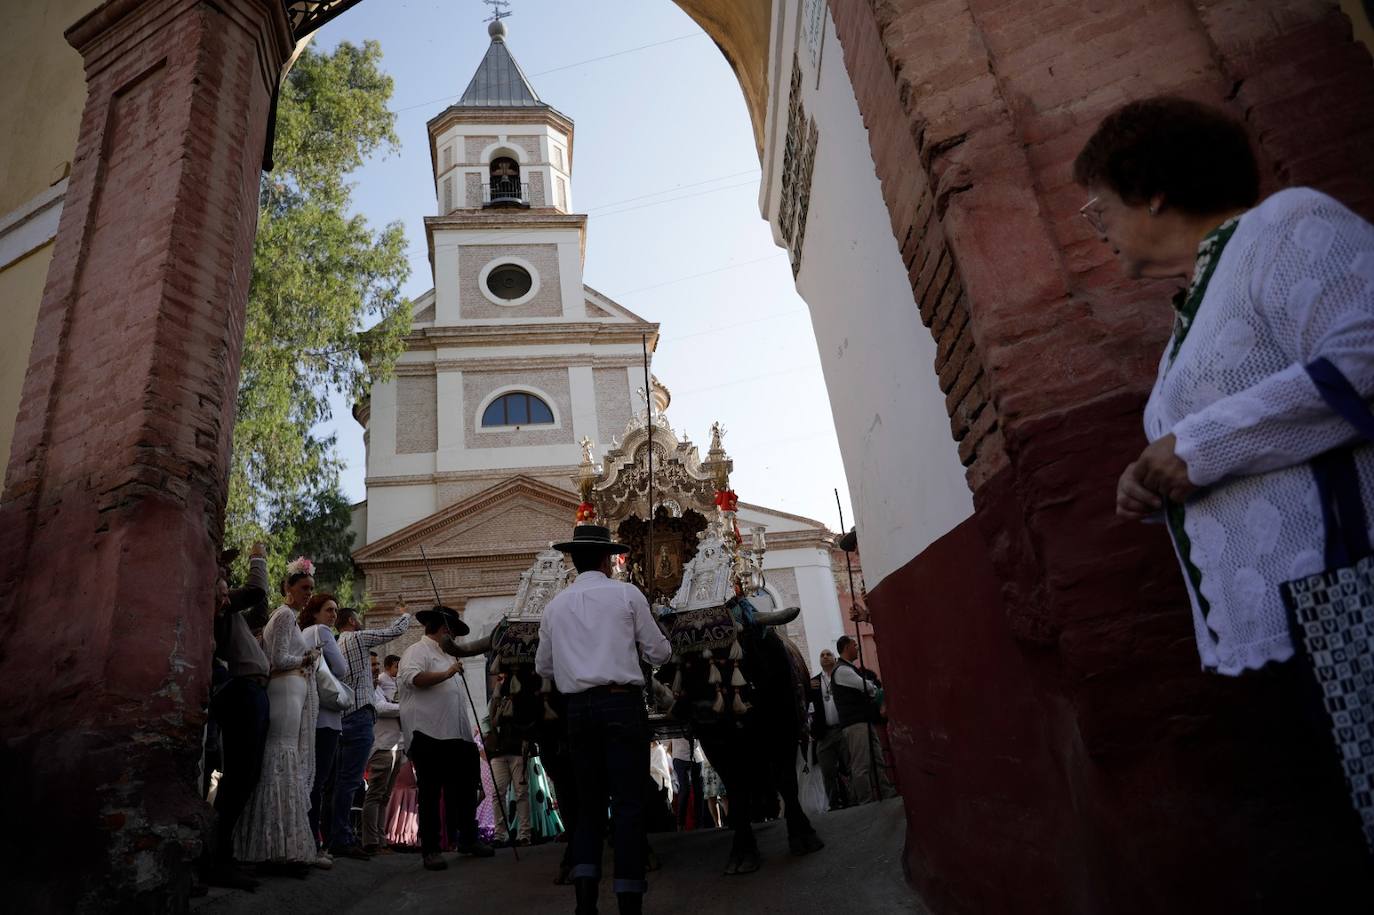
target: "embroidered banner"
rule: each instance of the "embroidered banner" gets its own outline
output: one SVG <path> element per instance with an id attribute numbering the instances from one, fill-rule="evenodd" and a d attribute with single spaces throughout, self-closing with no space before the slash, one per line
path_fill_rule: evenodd
<path id="1" fill-rule="evenodd" d="M 672 613 L 665 620 L 673 650 L 680 656 L 709 649 L 715 650 L 727 648 L 734 642 L 736 635 L 735 625 L 730 609 L 719 606 L 710 608 Z"/>
<path id="2" fill-rule="evenodd" d="M 534 663 L 539 641 L 539 620 L 506 620 L 499 624 L 493 634 L 491 651 L 493 657 L 499 657 L 504 664 L 530 664 Z"/>

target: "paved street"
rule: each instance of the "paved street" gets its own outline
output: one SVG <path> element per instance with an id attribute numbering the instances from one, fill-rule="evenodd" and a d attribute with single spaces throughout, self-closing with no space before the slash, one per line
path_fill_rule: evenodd
<path id="1" fill-rule="evenodd" d="M 837 904 L 857 911 L 927 913 L 902 880 L 900 859 L 905 824 L 900 799 L 818 817 L 814 824 L 828 844 L 825 850 L 801 859 L 787 855 L 785 827 L 780 821 L 756 827 L 765 862 L 757 874 L 726 878 L 721 873 L 730 838 L 725 830 L 655 835 L 652 841 L 664 867 L 651 875 L 645 910 L 660 915 L 718 915 L 799 912 Z M 417 855 L 400 854 L 365 862 L 339 860 L 331 872 L 315 872 L 307 879 L 273 878 L 253 894 L 218 890 L 194 903 L 197 915 L 261 915 L 265 913 L 413 913 L 461 910 L 467 913 L 543 913 L 572 912 L 572 889 L 552 884 L 562 845 L 546 845 L 522 851 L 519 864 L 507 849 L 492 861 L 458 860 L 442 873 L 423 872 Z M 608 881 L 603 882 L 602 911 L 615 912 Z"/>

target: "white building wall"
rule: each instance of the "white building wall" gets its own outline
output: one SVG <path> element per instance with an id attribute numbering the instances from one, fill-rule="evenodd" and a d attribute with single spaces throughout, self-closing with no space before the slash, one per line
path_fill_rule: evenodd
<path id="1" fill-rule="evenodd" d="M 371 543 L 437 511 L 437 488 L 433 483 L 368 487 L 367 543 Z"/>
<path id="2" fill-rule="evenodd" d="M 471 598 L 467 601 L 463 613 L 463 619 L 470 629 L 470 635 L 466 638 L 478 638 L 489 634 L 503 617 L 514 607 L 515 594 L 507 596 Z M 485 659 L 481 656 L 465 659 L 463 674 L 480 719 L 486 717 L 488 695 L 485 673 Z M 518 575 L 516 581 L 512 584 L 518 584 Z"/>
<path id="3" fill-rule="evenodd" d="M 828 552 L 814 548 L 767 551 L 764 558 L 765 579 L 769 571 L 790 569 L 795 577 L 803 627 L 810 655 L 815 655 L 826 645 L 833 645 L 838 636 L 843 633 L 843 621 Z M 814 658 L 807 658 L 809 664 L 814 664 Z"/>
<path id="4" fill-rule="evenodd" d="M 935 345 L 915 306 L 872 162 L 868 139 L 828 11 L 816 11 L 825 21 L 818 54 L 802 33 L 803 14 L 812 14 L 816 0 L 783 0 L 774 3 L 769 105 L 761 206 L 780 246 L 785 246 L 779 228 L 780 189 L 794 49 L 802 72 L 802 98 L 808 115 L 817 119 L 818 139 L 797 289 L 810 309 L 863 551 L 865 577 L 871 589 L 972 513 L 972 502 L 934 369 Z M 820 58 L 819 82 L 812 58 Z"/>

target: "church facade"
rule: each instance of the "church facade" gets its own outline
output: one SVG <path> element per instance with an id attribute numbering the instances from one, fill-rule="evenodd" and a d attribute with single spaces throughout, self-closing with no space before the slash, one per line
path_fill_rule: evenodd
<path id="1" fill-rule="evenodd" d="M 504 23 L 492 24 L 492 42 L 462 98 L 428 122 L 438 214 L 424 221 L 435 286 L 415 302 L 411 334 L 392 380 L 377 384 L 354 414 L 365 429 L 367 497 L 355 510 L 355 556 L 374 604 L 371 622 L 389 617 L 399 595 L 412 606 L 433 601 L 426 556 L 445 602 L 461 610 L 474 633 L 488 632 L 514 603 L 521 574 L 551 542 L 568 536 L 580 501 L 574 482 L 585 451 L 600 462 L 645 411 L 643 356 L 657 346 L 659 328 L 584 283 L 582 268 L 588 218 L 572 210 L 573 121 L 540 99 L 506 45 Z M 768 586 L 781 605 L 804 608 L 789 630 L 810 661 L 848 628 L 840 607 L 831 534 L 820 522 L 742 502 L 738 517 L 744 537 L 761 528 L 770 548 L 765 560 Z M 654 378 L 655 420 L 668 408 L 669 391 Z M 669 451 L 692 449 L 660 420 L 674 440 Z M 475 696 L 484 691 L 479 675 L 469 678 Z M 663 561 L 680 565 L 688 558 L 675 553 Z M 414 640 L 414 631 L 388 650 Z"/>

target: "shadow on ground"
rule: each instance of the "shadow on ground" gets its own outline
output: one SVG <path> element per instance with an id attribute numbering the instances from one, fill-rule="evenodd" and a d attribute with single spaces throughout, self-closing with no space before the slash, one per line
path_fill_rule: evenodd
<path id="1" fill-rule="evenodd" d="M 655 834 L 651 840 L 663 868 L 649 875 L 650 888 L 644 910 L 653 915 L 729 915 L 749 913 L 791 913 L 835 907 L 851 911 L 929 914 L 904 881 L 900 870 L 905 817 L 900 799 L 827 814 L 812 821 L 828 847 L 810 856 L 795 858 L 788 855 L 784 823 L 772 822 L 755 827 L 765 861 L 760 872 L 728 878 L 721 874 L 731 838 L 724 830 Z M 444 872 L 424 872 L 417 854 L 397 854 L 368 861 L 338 860 L 332 872 L 314 871 L 307 879 L 270 878 L 254 893 L 213 890 L 192 906 L 197 915 L 262 915 L 266 913 L 422 913 L 460 910 L 465 913 L 562 913 L 574 910 L 572 889 L 552 884 L 562 845 L 545 845 L 523 850 L 518 864 L 509 849 L 488 860 L 446 858 L 451 866 Z M 613 914 L 616 905 L 609 886 L 610 860 L 608 855 L 602 886 L 601 911 Z"/>

